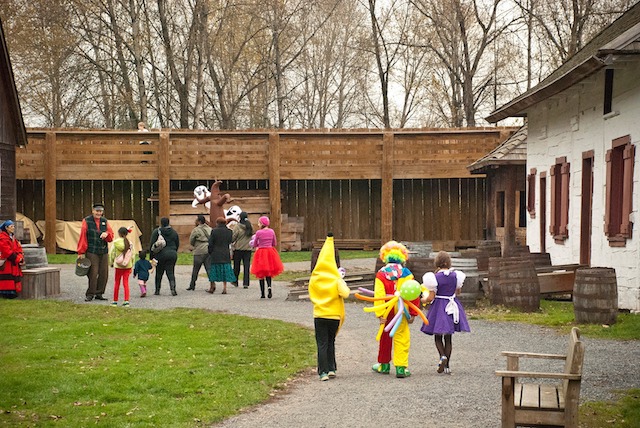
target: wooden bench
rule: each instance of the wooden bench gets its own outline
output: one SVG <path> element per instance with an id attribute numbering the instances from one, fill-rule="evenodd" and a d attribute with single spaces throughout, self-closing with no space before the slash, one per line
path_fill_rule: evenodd
<path id="1" fill-rule="evenodd" d="M 573 290 L 575 279 L 575 273 L 578 268 L 585 267 L 585 265 L 577 264 L 570 264 L 566 265 L 537 266 L 536 271 L 540 287 L 540 292 L 542 295 L 563 294 L 573 294 Z"/>
<path id="2" fill-rule="evenodd" d="M 579 328 L 573 327 L 570 335 L 567 354 L 563 355 L 505 351 L 501 353 L 507 357 L 507 370 L 494 372 L 502 378 L 502 427 L 531 426 L 545 426 L 578 427 L 578 410 L 584 354 L 584 345 L 580 338 Z M 520 358 L 548 359 L 565 360 L 564 369 L 562 373 L 546 372 L 532 372 L 520 370 Z M 524 383 L 518 382 L 518 378 L 543 379 L 562 381 L 558 384 L 544 383 Z"/>

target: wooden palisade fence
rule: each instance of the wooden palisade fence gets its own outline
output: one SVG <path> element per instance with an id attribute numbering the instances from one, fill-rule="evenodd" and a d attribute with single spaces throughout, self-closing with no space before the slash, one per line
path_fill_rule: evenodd
<path id="1" fill-rule="evenodd" d="M 466 166 L 490 151 L 511 134 L 514 128 L 488 128 L 397 130 L 233 131 L 201 131 L 161 130 L 142 134 L 134 131 L 29 129 L 27 147 L 17 149 L 18 211 L 33 219 L 46 221 L 45 245 L 48 253 L 55 252 L 55 220 L 79 220 L 90 212 L 91 201 L 100 200 L 107 204 L 107 218 L 134 219 L 146 235 L 156 225 L 157 216 L 169 216 L 171 191 L 193 190 L 196 184 L 209 184 L 215 179 L 223 180 L 223 190 L 268 190 L 271 218 L 279 218 L 282 213 L 305 218 L 304 240 L 311 241 L 324 237 L 327 230 L 333 230 L 337 237 L 387 240 L 482 239 L 485 211 L 484 178 L 468 174 Z M 147 202 L 151 193 L 157 193 L 158 203 Z M 279 234 L 280 222 L 272 222 L 275 231 Z M 140 144 L 141 140 L 149 141 L 149 145 Z"/>

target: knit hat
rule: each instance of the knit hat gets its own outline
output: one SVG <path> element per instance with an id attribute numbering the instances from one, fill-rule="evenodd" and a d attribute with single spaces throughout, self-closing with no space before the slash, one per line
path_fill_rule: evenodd
<path id="1" fill-rule="evenodd" d="M 311 274 L 309 281 L 309 296 L 314 305 L 324 306 L 330 304 L 333 300 L 339 313 L 341 326 L 345 318 L 344 301 L 339 297 L 336 301 L 337 289 L 337 282 L 343 280 L 336 263 L 334 244 L 334 239 L 332 234 L 329 233 L 318 256 L 317 262 Z"/>
<path id="2" fill-rule="evenodd" d="M 270 221 L 268 217 L 266 216 L 261 216 L 259 219 L 259 223 L 264 226 L 268 227 L 270 225 Z"/>

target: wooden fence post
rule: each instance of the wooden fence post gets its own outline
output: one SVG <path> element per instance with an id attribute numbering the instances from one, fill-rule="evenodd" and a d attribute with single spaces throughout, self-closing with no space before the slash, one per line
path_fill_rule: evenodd
<path id="1" fill-rule="evenodd" d="M 392 239 L 393 229 L 393 162 L 394 140 L 394 134 L 390 132 L 384 132 L 382 141 L 383 147 L 381 179 L 382 177 L 381 190 L 381 238 L 382 244 Z"/>
<path id="2" fill-rule="evenodd" d="M 165 131 L 160 133 L 158 156 L 158 192 L 159 214 L 160 218 L 165 217 L 170 218 L 170 154 L 169 133 Z"/>
<path id="3" fill-rule="evenodd" d="M 45 141 L 46 147 L 46 154 L 44 163 L 45 175 L 45 230 L 45 247 L 47 254 L 56 254 L 56 229 L 57 205 L 56 201 L 57 197 L 56 191 L 57 173 L 57 157 L 56 136 L 55 132 L 47 132 Z"/>
<path id="4" fill-rule="evenodd" d="M 269 133 L 269 191 L 270 203 L 271 227 L 274 231 L 276 235 L 278 243 L 277 249 L 279 250 L 281 245 L 281 200 L 280 177 L 280 135 L 276 132 Z"/>

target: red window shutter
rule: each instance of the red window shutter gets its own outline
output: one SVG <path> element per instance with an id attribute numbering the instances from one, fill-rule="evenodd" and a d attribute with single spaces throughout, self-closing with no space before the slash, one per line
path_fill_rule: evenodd
<path id="1" fill-rule="evenodd" d="M 568 237 L 569 210 L 570 190 L 570 163 L 565 162 L 561 166 L 561 202 L 561 214 L 560 212 L 561 218 L 559 230 L 559 235 L 565 238 Z"/>
<path id="2" fill-rule="evenodd" d="M 605 214 L 605 218 L 604 231 L 606 236 L 610 237 L 615 233 L 610 229 L 612 228 L 611 219 L 611 212 L 612 180 L 613 180 L 612 173 L 612 150 L 607 150 L 605 157 L 606 165 L 606 195 Z"/>
<path id="3" fill-rule="evenodd" d="M 622 211 L 622 216 L 620 228 L 620 234 L 626 238 L 631 238 L 633 224 L 629 221 L 629 217 L 632 211 L 633 179 L 633 175 L 635 152 L 635 146 L 628 144 L 624 147 L 623 158 L 624 169 L 623 186 Z"/>
<path id="4" fill-rule="evenodd" d="M 527 210 L 529 213 L 531 218 L 535 218 L 535 199 L 536 195 L 535 191 L 536 179 L 536 170 L 535 167 L 527 177 L 528 190 L 527 199 Z"/>
<path id="5" fill-rule="evenodd" d="M 551 235 L 557 235 L 559 226 L 556 221 L 556 204 L 559 200 L 559 195 L 556 195 L 556 180 L 561 178 L 556 175 L 556 169 L 554 165 L 550 171 L 550 176 L 551 181 L 550 186 L 550 196 L 551 210 L 549 231 Z"/>

